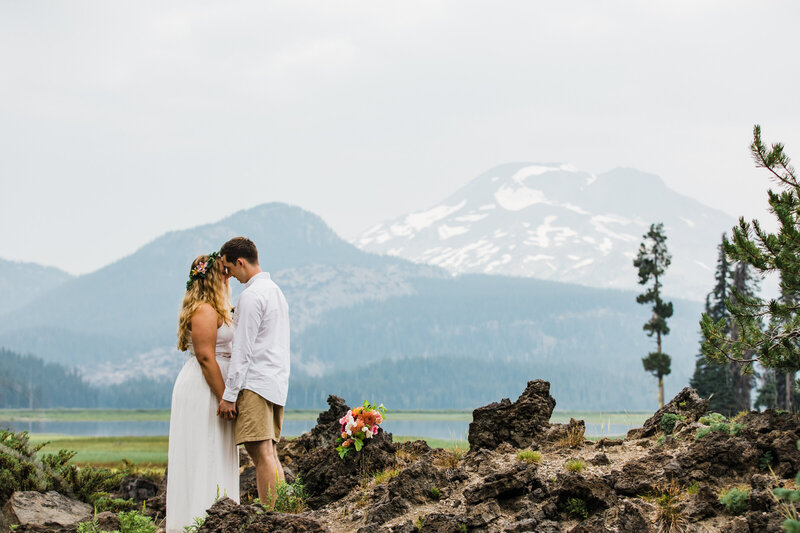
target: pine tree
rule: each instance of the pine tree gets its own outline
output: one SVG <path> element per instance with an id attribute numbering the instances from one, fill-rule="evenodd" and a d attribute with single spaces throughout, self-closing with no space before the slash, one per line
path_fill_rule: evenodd
<path id="1" fill-rule="evenodd" d="M 695 372 L 690 380 L 690 384 L 703 398 L 710 398 L 709 409 L 729 416 L 738 412 L 731 369 L 732 363 L 720 363 L 706 358 L 701 349 L 697 355 Z M 718 248 L 718 257 L 715 275 L 715 284 L 713 289 L 706 297 L 705 312 L 716 322 L 729 319 L 729 314 L 725 306 L 725 302 L 730 293 L 731 273 L 731 267 L 721 243 Z M 725 235 L 721 237 L 724 242 Z"/>
<path id="2" fill-rule="evenodd" d="M 707 358 L 722 362 L 739 363 L 747 373 L 755 362 L 765 368 L 792 375 L 800 369 L 800 305 L 795 298 L 782 298 L 765 301 L 758 296 L 745 294 L 734 288 L 726 306 L 731 316 L 730 331 L 725 320 L 714 321 L 708 313 L 704 314 L 700 323 L 704 338 L 702 349 Z M 734 227 L 731 241 L 724 240 L 723 247 L 730 260 L 741 262 L 754 268 L 757 273 L 762 274 L 774 272 L 779 274 L 782 295 L 800 295 L 800 183 L 782 144 L 776 142 L 769 150 L 762 142 L 760 125 L 754 127 L 754 139 L 750 149 L 757 167 L 767 169 L 782 191 L 768 191 L 769 204 L 779 223 L 778 233 L 767 233 L 756 219 L 749 224 L 741 217 L 738 226 Z M 787 389 L 791 398 L 792 390 L 799 384 L 795 383 Z"/>
<path id="3" fill-rule="evenodd" d="M 644 240 L 640 245 L 637 257 L 633 260 L 633 264 L 638 270 L 639 284 L 646 285 L 652 281 L 652 285 L 645 293 L 638 295 L 636 301 L 640 304 L 653 304 L 651 319 L 642 326 L 649 337 L 656 335 L 657 351 L 652 352 L 642 359 L 644 370 L 654 375 L 658 379 L 659 395 L 659 408 L 664 405 L 664 396 L 663 377 L 671 372 L 671 360 L 670 356 L 662 352 L 662 337 L 670 333 L 666 319 L 673 315 L 673 303 L 663 301 L 661 297 L 661 278 L 671 262 L 671 257 L 668 252 L 666 244 L 666 236 L 663 229 L 663 223 L 651 224 L 648 234 L 643 235 Z"/>
<path id="4" fill-rule="evenodd" d="M 752 367 L 740 362 L 733 361 L 728 364 L 731 377 L 736 412 L 741 411 L 749 411 L 751 406 L 751 393 L 754 382 Z M 730 300 L 735 303 L 737 299 L 756 297 L 758 292 L 758 281 L 753 275 L 751 268 L 747 263 L 737 262 L 731 272 L 732 290 Z M 737 321 L 732 321 L 728 331 L 733 340 L 739 337 L 739 327 Z M 751 356 L 753 351 L 748 351 L 746 355 Z"/>

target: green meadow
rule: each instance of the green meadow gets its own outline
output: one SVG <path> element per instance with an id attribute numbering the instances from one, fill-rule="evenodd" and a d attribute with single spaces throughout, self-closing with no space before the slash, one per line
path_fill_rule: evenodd
<path id="1" fill-rule="evenodd" d="M 30 439 L 36 443 L 47 443 L 40 453 L 53 453 L 61 449 L 76 450 L 75 463 L 114 467 L 126 460 L 138 466 L 164 467 L 167 462 L 168 436 L 147 436 L 103 437 L 33 434 Z M 0 421 L 15 422 L 44 422 L 123 421 L 140 422 L 169 420 L 169 410 L 103 410 L 81 409 L 54 409 L 42 410 L 2 409 L 0 413 Z M 581 419 L 590 424 L 622 424 L 632 427 L 639 427 L 652 413 L 598 412 L 585 411 L 568 412 L 554 412 L 551 421 L 555 423 L 566 423 L 570 418 Z M 445 421 L 470 422 L 472 411 L 419 411 L 390 411 L 389 416 L 392 420 L 405 421 Z M 456 447 L 467 449 L 466 434 L 447 439 L 394 435 L 394 441 L 426 440 L 430 447 L 452 449 Z M 285 415 L 285 420 L 315 420 L 320 412 L 313 410 L 288 410 Z M 602 431 L 603 436 L 613 436 L 610 432 Z"/>

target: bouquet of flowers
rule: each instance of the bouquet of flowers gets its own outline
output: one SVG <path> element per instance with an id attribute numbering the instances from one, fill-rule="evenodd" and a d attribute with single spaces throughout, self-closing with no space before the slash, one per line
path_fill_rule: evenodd
<path id="1" fill-rule="evenodd" d="M 341 429 L 341 434 L 337 441 L 340 445 L 336 448 L 341 458 L 344 458 L 354 447 L 356 451 L 360 451 L 364 445 L 366 440 L 371 439 L 378 431 L 380 425 L 383 421 L 387 411 L 383 404 L 377 405 L 365 401 L 363 406 L 357 407 L 348 411 L 346 415 L 340 419 Z"/>

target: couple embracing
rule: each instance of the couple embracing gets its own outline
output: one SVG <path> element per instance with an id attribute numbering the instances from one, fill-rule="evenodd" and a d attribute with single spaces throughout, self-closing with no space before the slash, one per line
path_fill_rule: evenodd
<path id="1" fill-rule="evenodd" d="M 217 497 L 226 496 L 239 502 L 239 462 L 237 445 L 243 443 L 255 466 L 259 499 L 267 505 L 274 503 L 276 482 L 284 478 L 276 447 L 280 437 L 290 369 L 288 305 L 280 289 L 260 267 L 256 246 L 248 238 L 238 237 L 226 242 L 219 251 L 197 257 L 192 263 L 179 319 L 178 348 L 191 354 L 178 376 L 173 389 L 169 436 L 166 533 L 181 532 L 198 517 L 202 518 Z M 235 310 L 231 308 L 229 280 L 232 276 L 245 285 Z"/>

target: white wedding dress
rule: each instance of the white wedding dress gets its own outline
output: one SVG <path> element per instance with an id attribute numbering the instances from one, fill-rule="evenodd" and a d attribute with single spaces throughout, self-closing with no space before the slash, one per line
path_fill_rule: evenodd
<path id="1" fill-rule="evenodd" d="M 204 378 L 201 367 L 190 344 L 190 356 L 179 373 L 173 389 L 170 421 L 166 505 L 166 533 L 184 533 L 184 527 L 193 524 L 195 518 L 204 518 L 206 510 L 213 505 L 216 498 L 226 496 L 239 503 L 239 464 L 238 449 L 235 443 L 233 422 L 216 416 L 218 401 Z M 225 381 L 232 351 L 233 329 L 224 323 L 217 331 L 216 358 Z"/>

